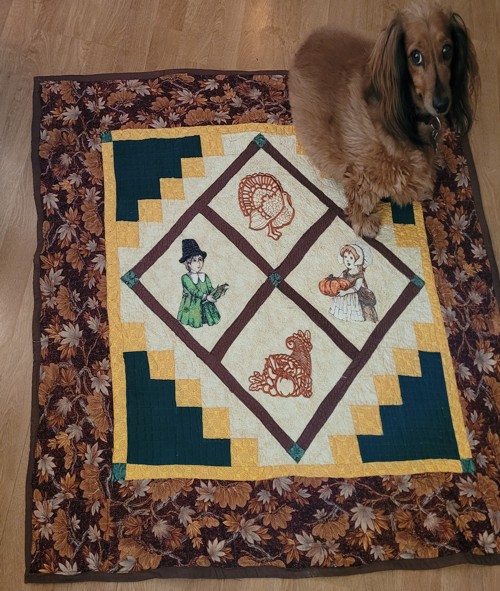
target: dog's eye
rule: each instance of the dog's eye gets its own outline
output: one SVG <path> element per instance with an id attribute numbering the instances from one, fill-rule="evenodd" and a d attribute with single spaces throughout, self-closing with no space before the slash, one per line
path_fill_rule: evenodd
<path id="1" fill-rule="evenodd" d="M 411 53 L 410 57 L 414 65 L 418 66 L 422 66 L 423 64 L 423 57 L 420 51 L 416 50 L 415 50 Z"/>
<path id="2" fill-rule="evenodd" d="M 452 47 L 450 44 L 446 44 L 443 46 L 442 53 L 443 57 L 446 61 L 447 60 L 451 59 L 452 55 Z"/>

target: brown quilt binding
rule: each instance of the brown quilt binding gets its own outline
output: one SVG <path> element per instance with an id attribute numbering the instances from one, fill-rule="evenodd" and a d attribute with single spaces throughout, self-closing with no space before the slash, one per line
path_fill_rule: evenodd
<path id="1" fill-rule="evenodd" d="M 492 278 L 493 288 L 497 301 L 500 306 L 500 279 L 499 268 L 495 256 L 490 233 L 487 222 L 481 197 L 479 180 L 472 153 L 469 137 L 465 136 L 463 139 L 463 150 L 468 164 L 474 202 L 475 207 L 481 228 L 484 241 L 489 260 Z"/>
<path id="2" fill-rule="evenodd" d="M 500 564 L 500 554 L 488 554 L 482 555 L 464 552 L 428 559 L 424 558 L 382 561 L 357 567 L 339 568 L 322 568 L 314 567 L 295 569 L 268 566 L 227 568 L 207 567 L 172 567 L 144 570 L 137 573 L 113 573 L 87 572 L 68 577 L 52 574 L 30 573 L 31 559 L 32 502 L 35 457 L 34 451 L 40 417 L 38 401 L 39 371 L 41 362 L 40 331 L 41 296 L 40 291 L 40 253 L 43 245 L 42 232 L 43 209 L 40 197 L 39 128 L 41 116 L 41 82 L 50 80 L 66 81 L 98 81 L 154 78 L 160 76 L 180 73 L 211 76 L 219 74 L 266 75 L 286 75 L 287 71 L 275 71 L 269 70 L 250 72 L 219 70 L 175 69 L 171 70 L 134 73 L 114 73 L 94 75 L 43 76 L 34 78 L 32 134 L 32 158 L 34 195 L 37 214 L 37 247 L 34 257 L 34 275 L 33 279 L 34 299 L 33 330 L 33 375 L 30 450 L 26 487 L 25 539 L 26 583 L 68 583 L 86 581 L 117 581 L 124 582 L 160 578 L 255 578 L 266 577 L 289 578 L 307 578 L 313 576 L 325 576 L 346 575 L 398 569 L 405 570 L 434 569 L 466 563 L 488 565 Z M 467 161 L 472 184 L 474 202 L 490 264 L 496 298 L 500 302 L 500 284 L 498 270 L 480 196 L 480 188 L 468 138 L 462 140 L 463 148 Z"/>

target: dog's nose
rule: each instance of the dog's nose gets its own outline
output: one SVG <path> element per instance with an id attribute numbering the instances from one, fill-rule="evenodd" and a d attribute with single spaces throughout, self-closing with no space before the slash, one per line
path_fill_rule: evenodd
<path id="1" fill-rule="evenodd" d="M 450 103 L 449 98 L 445 97 L 440 97 L 434 96 L 433 99 L 432 104 L 437 113 L 442 113 L 446 112 L 448 108 Z"/>

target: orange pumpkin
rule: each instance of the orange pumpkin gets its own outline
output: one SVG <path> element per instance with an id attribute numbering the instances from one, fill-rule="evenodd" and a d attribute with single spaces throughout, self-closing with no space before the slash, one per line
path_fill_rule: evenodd
<path id="1" fill-rule="evenodd" d="M 325 278 L 320 281 L 319 286 L 320 291 L 323 295 L 330 296 L 337 296 L 340 290 L 345 290 L 349 288 L 349 283 L 346 279 L 342 278 L 332 278 L 334 279 Z"/>

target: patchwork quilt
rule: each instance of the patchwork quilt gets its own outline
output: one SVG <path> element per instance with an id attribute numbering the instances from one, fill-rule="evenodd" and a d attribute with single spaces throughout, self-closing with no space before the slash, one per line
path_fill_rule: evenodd
<path id="1" fill-rule="evenodd" d="M 155 576 L 295 576 L 326 575 L 392 567 L 405 560 L 418 568 L 466 561 L 497 562 L 500 551 L 498 343 L 499 317 L 489 262 L 474 200 L 470 169 L 459 138 L 447 131 L 439 182 L 432 202 L 399 207 L 388 200 L 380 205 L 381 229 L 376 239 L 360 239 L 345 220 L 343 187 L 315 171 L 297 142 L 286 100 L 286 79 L 283 74 L 159 73 L 141 79 L 84 77 L 74 80 L 38 80 L 35 89 L 35 191 L 40 217 L 38 330 L 40 379 L 35 381 L 33 456 L 29 475 L 27 581 L 55 582 L 62 573 L 73 579 L 125 580 Z"/>

